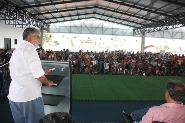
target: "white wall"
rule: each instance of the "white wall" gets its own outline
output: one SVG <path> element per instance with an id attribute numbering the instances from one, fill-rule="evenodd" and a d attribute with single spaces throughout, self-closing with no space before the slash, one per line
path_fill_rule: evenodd
<path id="1" fill-rule="evenodd" d="M 0 23 L 0 49 L 4 48 L 4 38 L 10 38 L 11 40 L 11 48 L 17 48 L 15 47 L 18 45 L 14 44 L 14 39 L 17 39 L 17 44 L 22 41 L 22 34 L 24 30 L 22 29 L 7 25 Z"/>

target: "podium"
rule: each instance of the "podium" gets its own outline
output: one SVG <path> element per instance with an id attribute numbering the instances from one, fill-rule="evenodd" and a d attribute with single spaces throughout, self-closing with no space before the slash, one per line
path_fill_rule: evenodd
<path id="1" fill-rule="evenodd" d="M 71 84 L 72 83 L 71 64 L 70 62 L 51 61 L 49 61 L 41 60 L 42 65 L 43 69 L 50 69 L 55 68 L 54 72 L 53 70 L 49 75 L 46 75 L 46 78 L 49 80 L 53 81 L 56 85 L 57 86 L 47 86 L 43 85 L 42 88 L 42 95 L 44 103 L 45 114 L 48 114 L 54 112 L 66 112 L 71 113 L 71 106 L 72 98 L 71 100 L 72 95 Z"/>

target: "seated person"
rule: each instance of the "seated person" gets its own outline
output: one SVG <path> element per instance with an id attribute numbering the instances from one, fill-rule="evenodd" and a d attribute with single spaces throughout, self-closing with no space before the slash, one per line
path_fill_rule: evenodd
<path id="1" fill-rule="evenodd" d="M 185 84 L 177 80 L 169 80 L 166 85 L 166 89 L 165 96 L 166 103 L 163 104 L 159 106 L 154 106 L 150 108 L 147 108 L 136 111 L 131 113 L 131 115 L 128 114 L 123 111 L 123 116 L 125 120 L 129 123 L 135 122 L 135 120 L 138 121 L 138 119 L 141 119 L 139 123 L 152 123 L 152 121 L 155 121 L 167 123 L 185 123 L 185 105 L 183 105 L 182 100 L 183 102 L 183 98 L 185 95 Z"/>
<path id="2" fill-rule="evenodd" d="M 53 112 L 55 113 L 51 113 L 46 115 L 41 119 L 37 122 L 39 123 L 75 123 L 72 118 L 72 117 L 69 113 L 65 112 Z"/>

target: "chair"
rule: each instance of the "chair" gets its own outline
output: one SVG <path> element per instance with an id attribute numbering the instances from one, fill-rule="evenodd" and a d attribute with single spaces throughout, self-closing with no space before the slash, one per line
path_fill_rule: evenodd
<path id="1" fill-rule="evenodd" d="M 109 63 L 106 63 L 105 61 L 104 66 L 104 74 L 107 70 L 109 73 Z"/>
<path id="2" fill-rule="evenodd" d="M 127 123 L 133 123 L 134 121 L 132 117 L 130 117 L 132 116 L 128 114 L 123 111 L 122 114 L 123 117 L 126 122 Z"/>

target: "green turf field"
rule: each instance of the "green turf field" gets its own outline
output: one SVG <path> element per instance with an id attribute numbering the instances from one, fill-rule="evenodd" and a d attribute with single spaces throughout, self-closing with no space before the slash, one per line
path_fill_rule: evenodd
<path id="1" fill-rule="evenodd" d="M 150 101 L 148 100 L 155 101 L 164 100 L 165 86 L 166 82 L 170 79 L 176 79 L 185 82 L 185 77 L 175 76 L 141 76 L 121 75 L 98 75 L 78 74 L 73 74 L 72 77 L 72 99 L 75 100 L 102 100 L 111 101 L 109 100 L 118 101 Z"/>

